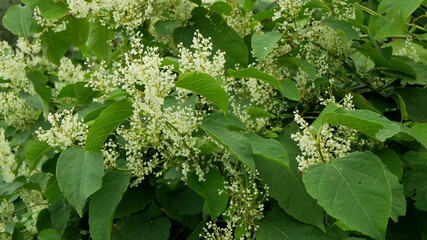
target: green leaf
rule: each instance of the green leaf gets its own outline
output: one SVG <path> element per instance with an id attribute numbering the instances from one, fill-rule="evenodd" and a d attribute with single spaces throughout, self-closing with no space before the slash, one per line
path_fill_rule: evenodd
<path id="1" fill-rule="evenodd" d="M 311 0 L 307 2 L 303 7 L 303 9 L 308 8 L 315 8 L 324 9 L 328 11 L 332 11 L 331 10 L 328 6 L 317 0 Z"/>
<path id="2" fill-rule="evenodd" d="M 6 182 L 0 183 L 0 198 L 4 198 L 12 194 L 19 188 L 23 185 L 24 185 L 24 182 L 16 181 L 14 182 Z"/>
<path id="3" fill-rule="evenodd" d="M 248 138 L 253 150 L 253 153 L 258 156 L 263 158 L 281 165 L 288 168 L 289 166 L 289 161 L 287 153 L 281 144 L 277 141 L 273 139 L 265 139 L 254 133 L 248 133 L 244 136 Z"/>
<path id="4" fill-rule="evenodd" d="M 258 222 L 259 227 L 256 233 L 256 239 L 259 240 L 324 240 L 328 239 L 321 230 L 313 226 L 302 223 L 294 219 L 281 209 L 277 207 L 273 207 L 273 208 L 267 215 L 264 219 Z"/>
<path id="5" fill-rule="evenodd" d="M 406 107 L 406 111 L 408 115 L 408 119 L 423 123 L 427 122 L 427 108 L 424 106 L 427 106 L 427 89 L 419 88 L 402 88 L 404 89 L 399 89 L 397 92 L 402 98 L 404 102 Z"/>
<path id="6" fill-rule="evenodd" d="M 263 118 L 275 118 L 275 115 L 274 115 L 262 108 L 258 107 L 249 107 L 245 108 L 245 110 L 249 115 L 250 117 L 250 119 Z"/>
<path id="7" fill-rule="evenodd" d="M 37 25 L 34 19 L 33 19 L 31 10 L 29 6 L 13 5 L 15 6 L 10 7 L 4 16 L 2 20 L 3 26 L 11 32 L 16 35 L 20 37 L 24 37 L 26 39 L 37 32 Z"/>
<path id="8" fill-rule="evenodd" d="M 113 103 L 100 113 L 93 124 L 89 129 L 85 148 L 88 151 L 94 151 L 99 150 L 102 145 L 113 130 L 117 128 L 122 122 L 133 114 L 133 102 L 129 97 L 118 102 Z"/>
<path id="9" fill-rule="evenodd" d="M 100 151 L 96 152 L 87 152 L 82 148 L 68 148 L 63 151 L 58 159 L 56 171 L 59 187 L 68 201 L 76 210 L 81 218 L 83 215 L 83 211 L 88 197 L 102 187 L 102 178 L 104 174 L 104 166 L 102 153 Z"/>
<path id="10" fill-rule="evenodd" d="M 230 15 L 233 9 L 232 8 L 228 3 L 221 1 L 216 1 L 211 5 L 209 6 L 209 10 L 214 13 L 221 15 L 223 14 L 226 15 Z"/>
<path id="11" fill-rule="evenodd" d="M 89 224 L 91 236 L 94 240 L 107 240 L 111 239 L 112 225 L 114 216 L 114 212 L 128 187 L 130 180 L 129 176 L 119 171 L 111 171 L 106 173 L 102 180 L 102 188 L 93 195 L 90 202 L 89 207 Z"/>
<path id="12" fill-rule="evenodd" d="M 317 72 L 314 66 L 307 62 L 303 60 L 298 59 L 294 57 L 280 57 L 278 60 L 279 63 L 287 65 L 289 64 L 297 66 L 302 70 L 307 73 L 309 77 L 313 80 L 317 79 L 316 78 Z"/>
<path id="13" fill-rule="evenodd" d="M 273 32 L 268 32 L 261 35 L 254 34 L 252 37 L 251 42 L 252 47 L 258 60 L 258 62 L 262 62 L 267 55 L 273 51 L 274 47 L 282 37 L 282 33 L 276 32 L 271 31 Z"/>
<path id="14" fill-rule="evenodd" d="M 65 54 L 69 48 L 71 44 L 71 41 L 68 36 L 67 33 L 63 32 L 56 33 L 51 30 L 47 30 L 41 37 L 41 42 L 43 53 L 48 60 L 53 63 L 57 65 L 60 65 L 60 60 Z"/>
<path id="15" fill-rule="evenodd" d="M 87 105 L 93 102 L 93 98 L 97 96 L 99 93 L 98 91 L 94 91 L 91 87 L 86 87 L 84 86 L 88 83 L 84 82 L 78 82 L 74 84 L 74 90 L 75 96 L 79 102 L 79 103 L 83 105 Z"/>
<path id="16" fill-rule="evenodd" d="M 108 28 L 108 25 L 104 25 L 98 20 L 94 20 L 96 21 L 90 22 L 89 34 L 87 42 L 88 47 L 92 50 L 96 57 L 102 60 L 108 60 L 112 54 L 112 47 L 109 42 L 114 38 L 116 34 Z"/>
<path id="17" fill-rule="evenodd" d="M 283 166 L 259 157 L 255 157 L 257 170 L 258 170 L 263 183 L 269 185 L 269 193 L 271 197 L 277 200 L 281 208 L 283 208 L 290 215 L 302 222 L 316 226 L 323 230 L 325 229 L 323 222 L 325 215 L 323 210 L 307 192 L 305 187 L 300 177 L 297 172 L 294 172 Z"/>
<path id="18" fill-rule="evenodd" d="M 67 226 L 70 215 L 72 208 L 64 197 L 63 197 L 58 200 L 59 201 L 54 201 L 51 203 L 49 207 L 49 211 L 51 216 L 51 223 L 53 227 L 61 233 L 63 233 L 65 229 Z"/>
<path id="19" fill-rule="evenodd" d="M 404 194 L 403 185 L 399 184 L 399 180 L 395 175 L 385 168 L 384 167 L 384 172 L 385 172 L 390 189 L 392 197 L 392 204 L 391 208 L 390 217 L 394 222 L 398 222 L 399 215 L 400 216 L 404 216 L 406 212 L 406 200 Z"/>
<path id="20" fill-rule="evenodd" d="M 50 108 L 50 104 L 52 97 L 52 92 L 50 88 L 46 87 L 48 81 L 44 74 L 41 71 L 37 70 L 29 70 L 26 74 L 28 78 L 33 84 L 34 89 L 40 98 L 41 101 L 43 106 L 44 118 L 47 119 L 48 117 L 49 112 Z"/>
<path id="21" fill-rule="evenodd" d="M 405 24 L 408 20 L 409 16 L 414 12 L 423 1 L 424 0 L 399 1 L 401 0 L 382 0 L 378 6 L 378 13 L 384 16 L 379 17 L 373 14 L 369 23 L 369 28 L 371 32 L 374 36 L 374 38 L 385 38 L 394 36 L 400 34 L 403 30 L 407 28 Z"/>
<path id="22" fill-rule="evenodd" d="M 402 177 L 403 173 L 403 168 L 401 160 L 399 156 L 394 151 L 389 148 L 384 148 L 382 149 L 375 152 L 375 153 L 387 167 L 389 171 L 395 175 L 399 180 L 400 181 Z"/>
<path id="23" fill-rule="evenodd" d="M 427 148 L 427 124 L 418 124 L 420 125 L 416 125 L 411 128 L 410 135 L 416 139 L 418 141 L 426 148 Z"/>
<path id="24" fill-rule="evenodd" d="M 177 21 L 173 20 L 159 20 L 161 21 L 157 21 L 154 25 L 154 27 L 156 31 L 160 36 L 167 37 L 173 34 L 174 30 L 179 27 L 179 23 Z"/>
<path id="25" fill-rule="evenodd" d="M 300 101 L 301 99 L 299 90 L 297 86 L 294 82 L 289 79 L 284 79 L 282 83 L 284 89 L 285 95 L 288 99 L 295 101 Z"/>
<path id="26" fill-rule="evenodd" d="M 321 21 L 323 23 L 329 26 L 338 31 L 342 31 L 344 32 L 347 39 L 359 39 L 359 35 L 357 31 L 353 29 L 353 28 L 347 21 L 343 20 L 339 20 L 332 18 L 327 18 Z"/>
<path id="27" fill-rule="evenodd" d="M 413 169 L 405 173 L 403 180 L 404 189 L 406 197 L 411 197 L 415 202 L 415 207 L 420 210 L 427 211 L 427 165 L 415 165 Z"/>
<path id="28" fill-rule="evenodd" d="M 138 185 L 138 187 L 133 187 L 126 191 L 123 197 L 115 211 L 115 218 L 120 218 L 131 215 L 133 213 L 143 210 L 147 205 L 151 203 L 155 196 L 155 193 L 153 188 L 147 184 L 143 182 Z"/>
<path id="29" fill-rule="evenodd" d="M 89 29 L 90 25 L 87 19 L 81 18 L 70 18 L 69 22 L 67 26 L 67 30 L 70 34 L 69 38 L 70 38 L 72 44 L 77 47 L 82 48 L 84 47 L 89 36 Z"/>
<path id="30" fill-rule="evenodd" d="M 292 81 L 288 80 L 291 84 L 290 85 L 288 81 L 285 86 L 279 81 L 274 77 L 255 68 L 246 68 L 248 69 L 243 69 L 235 71 L 230 69 L 228 69 L 228 75 L 233 77 L 236 78 L 255 78 L 269 84 L 279 90 L 282 94 L 284 96 L 292 100 L 299 101 L 299 99 L 300 101 L 298 88 L 296 86 Z"/>
<path id="31" fill-rule="evenodd" d="M 46 18 L 55 19 L 61 18 L 62 17 L 66 15 L 69 11 L 67 7 L 62 1 L 52 0 L 22 0 L 23 3 L 32 7 L 33 8 L 37 7 L 40 11 L 40 15 Z"/>
<path id="32" fill-rule="evenodd" d="M 28 164 L 29 171 L 30 173 L 36 168 L 40 161 L 43 156 L 52 149 L 54 148 L 45 142 L 40 141 L 37 139 L 28 141 L 25 145 L 24 152 L 25 158 Z"/>
<path id="33" fill-rule="evenodd" d="M 202 96 L 213 102 L 215 104 L 222 110 L 227 114 L 229 102 L 228 97 L 226 92 L 217 81 L 213 77 L 208 74 L 204 73 L 197 73 L 186 76 L 176 82 L 175 81 L 175 86 L 186 89 Z"/>
<path id="34" fill-rule="evenodd" d="M 326 122 L 330 124 L 336 125 L 340 125 L 348 127 L 384 142 L 386 139 L 391 137 L 400 132 L 400 127 L 396 124 L 384 117 L 377 113 L 371 111 L 365 110 L 349 110 L 341 108 L 337 108 L 334 112 L 326 112 L 322 117 L 322 122 L 325 123 Z"/>
<path id="35" fill-rule="evenodd" d="M 166 217 L 162 216 L 151 220 L 146 217 L 142 214 L 138 214 L 127 217 L 121 220 L 117 224 L 117 230 L 114 231 L 112 239 L 115 240 L 165 240 L 169 239 L 171 224 L 170 220 Z"/>
<path id="36" fill-rule="evenodd" d="M 345 157 L 332 160 L 330 164 L 321 164 L 311 165 L 303 176 L 303 181 L 308 191 L 326 211 L 330 215 L 336 218 L 349 227 L 367 235 L 375 239 L 384 239 L 385 237 L 388 220 L 392 209 L 392 195 L 389 180 L 385 170 L 385 166 L 380 162 L 380 159 L 370 152 L 353 152 Z"/>
<path id="37" fill-rule="evenodd" d="M 216 140 L 227 149 L 231 152 L 231 154 L 247 166 L 252 170 L 255 170 L 255 164 L 251 154 L 252 154 L 252 148 L 248 139 L 245 137 L 229 130 L 226 125 L 221 122 L 210 119 L 206 119 L 208 120 L 203 120 L 201 127 L 212 137 Z"/>
<path id="38" fill-rule="evenodd" d="M 37 236 L 37 239 L 40 240 L 61 240 L 61 234 L 55 229 L 47 229 L 40 231 Z"/>
<path id="39" fill-rule="evenodd" d="M 197 29 L 206 38 L 210 37 L 213 45 L 212 53 L 218 50 L 225 52 L 226 64 L 229 67 L 234 67 L 236 63 L 245 68 L 248 64 L 248 49 L 242 38 L 237 34 L 235 30 L 228 26 L 225 20 L 220 15 L 213 13 L 208 13 L 208 10 L 203 8 L 195 8 L 192 12 L 193 18 L 190 20 L 195 24 L 190 27 L 184 28 L 179 28 L 175 30 L 174 39 L 176 44 L 183 43 L 186 48 L 190 48 L 194 33 Z"/>
<path id="40" fill-rule="evenodd" d="M 227 206 L 228 200 L 228 196 L 225 192 L 224 183 L 225 179 L 218 169 L 211 169 L 204 177 L 206 181 L 199 181 L 199 177 L 193 172 L 188 173 L 187 180 L 187 185 L 205 199 L 206 204 L 210 215 L 214 220 L 224 211 Z M 224 193 L 219 194 L 220 189 Z"/>

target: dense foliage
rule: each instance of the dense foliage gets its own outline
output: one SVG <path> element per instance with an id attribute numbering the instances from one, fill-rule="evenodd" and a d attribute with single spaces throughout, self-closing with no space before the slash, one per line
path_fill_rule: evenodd
<path id="1" fill-rule="evenodd" d="M 0 40 L 0 239 L 148 239 L 278 239 L 427 239 L 427 0 L 80 0 L 22 0 L 22 4 L 11 6 L 2 20 L 4 27 L 18 37 L 15 48 Z"/>

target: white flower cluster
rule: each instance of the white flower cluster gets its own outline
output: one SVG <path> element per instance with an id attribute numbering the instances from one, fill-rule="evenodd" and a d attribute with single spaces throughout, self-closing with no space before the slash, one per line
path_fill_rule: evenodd
<path id="1" fill-rule="evenodd" d="M 349 153 L 350 154 L 352 141 L 356 140 L 356 131 L 342 126 L 335 127 L 326 123 L 322 125 L 317 135 L 313 133 L 313 127 L 308 124 L 299 114 L 297 110 L 294 113 L 294 120 L 299 126 L 300 130 L 301 131 L 291 135 L 292 140 L 297 141 L 302 154 L 302 155 L 297 156 L 296 160 L 298 161 L 300 171 L 304 171 L 309 166 L 317 163 L 326 164 L 333 158 L 338 158 L 343 157 Z M 349 94 L 345 96 L 340 107 L 353 110 L 352 95 Z M 324 104 L 331 103 L 336 103 L 332 97 L 330 100 L 324 101 Z"/>
<path id="2" fill-rule="evenodd" d="M 253 172 L 238 162 L 231 159 L 223 161 L 226 175 L 229 177 L 225 184 L 225 191 L 219 193 L 229 195 L 229 202 L 228 206 L 222 215 L 226 225 L 223 227 L 218 226 L 215 222 L 210 221 L 206 224 L 201 235 L 204 239 L 234 239 L 234 229 L 239 228 L 244 228 L 245 235 L 244 236 L 245 239 L 255 239 L 255 233 L 258 227 L 255 222 L 263 218 L 264 203 L 268 198 L 268 186 L 260 184 L 257 180 L 258 172 Z"/>
<path id="3" fill-rule="evenodd" d="M 38 7 L 34 8 L 34 19 L 40 27 L 48 28 L 55 32 L 61 32 L 66 30 L 67 25 L 68 21 L 62 21 L 61 23 L 60 19 L 54 19 L 46 18 L 42 16 L 41 15 L 40 9 Z"/>
<path id="4" fill-rule="evenodd" d="M 36 111 L 27 104 L 26 101 L 13 92 L 0 92 L 0 114 L 8 125 L 12 126 L 18 129 L 24 129 L 36 121 Z"/>
<path id="5" fill-rule="evenodd" d="M 218 50 L 212 58 L 212 62 L 209 58 L 212 55 L 213 45 L 210 38 L 204 38 L 202 34 L 197 30 L 193 38 L 193 42 L 190 49 L 186 49 L 181 43 L 179 46 L 180 71 L 184 73 L 186 72 L 193 73 L 206 73 L 210 75 L 215 78 L 224 76 L 224 72 L 225 56 L 224 52 Z"/>
<path id="6" fill-rule="evenodd" d="M 38 231 L 36 227 L 37 222 L 37 218 L 40 212 L 44 209 L 48 207 L 48 200 L 44 198 L 43 194 L 39 191 L 30 189 L 23 189 L 19 191 L 19 195 L 22 200 L 25 204 L 27 208 L 27 214 L 23 215 L 21 220 L 20 221 L 25 223 L 26 230 L 35 235 Z"/>
<path id="7" fill-rule="evenodd" d="M 4 182 L 11 182 L 15 179 L 15 175 L 13 171 L 17 168 L 17 166 L 14 155 L 5 136 L 5 132 L 1 127 L 0 130 L 0 176 Z"/>
<path id="8" fill-rule="evenodd" d="M 407 38 L 405 41 L 404 45 L 399 51 L 397 54 L 399 56 L 405 56 L 410 58 L 414 60 L 415 61 L 419 61 L 420 59 L 417 50 L 412 42 L 412 40 L 411 38 Z"/>
<path id="9" fill-rule="evenodd" d="M 1 202 L 0 207 L 0 233 L 4 233 L 7 231 L 6 227 L 8 223 L 15 222 L 17 221 L 17 219 L 14 213 L 15 210 L 14 205 L 13 203 L 10 203 L 5 199 L 4 198 Z M 12 239 L 12 235 L 0 234 L 0 237 L 2 237 L 2 239 Z M 10 236 L 10 238 L 7 237 Z"/>
<path id="10" fill-rule="evenodd" d="M 177 1 L 163 0 L 94 0 L 89 2 L 84 0 L 67 0 L 70 9 L 70 13 L 77 18 L 94 18 L 100 16 L 102 16 L 104 22 L 111 22 L 112 19 L 115 23 L 114 27 L 124 26 L 129 31 L 143 25 L 145 21 L 148 21 L 154 23 L 168 15 L 179 21 L 187 21 L 191 16 L 191 10 L 194 8 L 195 4 L 188 0 Z"/>
<path id="11" fill-rule="evenodd" d="M 50 146 L 55 147 L 59 146 L 64 149 L 70 146 L 77 145 L 83 145 L 87 135 L 88 126 L 84 124 L 83 119 L 78 120 L 78 114 L 73 115 L 73 109 L 69 110 L 64 110 L 61 112 L 53 114 L 49 112 L 48 120 L 52 127 L 47 130 L 40 128 L 35 132 L 40 140 L 47 142 Z"/>
<path id="12" fill-rule="evenodd" d="M 60 61 L 60 65 L 57 71 L 58 71 L 58 75 L 59 81 L 55 83 L 55 89 L 58 94 L 64 86 L 65 87 L 66 85 L 75 83 L 80 82 L 86 82 L 85 74 L 89 72 L 87 70 L 83 70 L 81 65 L 74 65 L 70 59 L 66 57 L 63 57 Z"/>

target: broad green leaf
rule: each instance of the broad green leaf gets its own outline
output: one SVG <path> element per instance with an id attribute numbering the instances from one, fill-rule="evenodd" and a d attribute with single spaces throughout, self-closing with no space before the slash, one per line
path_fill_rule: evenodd
<path id="1" fill-rule="evenodd" d="M 61 18 L 62 17 L 66 15 L 69 11 L 67 7 L 62 1 L 52 0 L 22 0 L 22 2 L 32 7 L 33 8 L 37 7 L 40 11 L 40 15 L 46 18 L 55 19 Z"/>
<path id="2" fill-rule="evenodd" d="M 91 104 L 93 100 L 99 93 L 98 91 L 94 91 L 91 87 L 86 87 L 84 86 L 88 83 L 84 82 L 78 82 L 74 84 L 74 90 L 75 96 L 80 104 L 85 105 Z"/>
<path id="3" fill-rule="evenodd" d="M 274 77 L 255 68 L 249 68 L 240 70 L 235 71 L 230 69 L 228 71 L 229 76 L 231 76 L 237 78 L 255 78 L 260 80 L 271 85 L 277 89 L 282 93 L 282 95 L 292 100 L 298 101 L 300 100 L 299 96 L 299 92 L 297 86 L 292 81 L 288 80 L 288 82 L 284 85 Z M 288 83 L 290 82 L 291 84 Z"/>
<path id="4" fill-rule="evenodd" d="M 245 137 L 229 130 L 226 125 L 221 122 L 210 119 L 206 119 L 208 120 L 204 120 L 201 126 L 208 134 L 216 140 L 227 149 L 231 152 L 231 154 L 243 163 L 252 170 L 255 170 L 255 165 L 254 161 L 252 157 L 252 148 L 249 140 Z"/>
<path id="5" fill-rule="evenodd" d="M 282 37 L 282 33 L 276 32 L 271 31 L 273 32 L 268 32 L 261 35 L 254 34 L 252 37 L 251 42 L 252 47 L 258 60 L 258 62 L 262 62 L 267 55 L 273 51 L 274 47 Z"/>
<path id="6" fill-rule="evenodd" d="M 408 113 L 408 119 L 423 123 L 427 122 L 427 108 L 424 106 L 427 106 L 427 89 L 419 88 L 404 88 L 397 91 L 403 100 L 405 104 L 407 115 Z"/>
<path id="7" fill-rule="evenodd" d="M 23 185 L 24 185 L 24 182 L 18 181 L 14 181 L 16 182 L 1 182 L 0 185 L 0 198 L 4 198 L 12 194 L 19 188 Z"/>
<path id="8" fill-rule="evenodd" d="M 204 177 L 206 181 L 199 181 L 199 177 L 193 172 L 189 173 L 187 177 L 187 185 L 205 199 L 206 204 L 210 215 L 214 221 L 224 211 L 227 205 L 228 201 L 228 196 L 225 192 L 224 183 L 225 179 L 218 169 L 211 169 Z M 220 190 L 225 193 L 219 194 L 219 193 Z"/>
<path id="9" fill-rule="evenodd" d="M 61 233 L 60 233 L 55 229 L 47 229 L 40 231 L 37 235 L 37 239 L 40 240 L 61 240 Z"/>
<path id="10" fill-rule="evenodd" d="M 100 60 L 108 60 L 112 54 L 112 47 L 109 42 L 114 38 L 116 34 L 108 28 L 108 25 L 104 25 L 98 20 L 94 20 L 96 21 L 90 22 L 88 41 L 87 39 L 87 45 Z"/>
<path id="11" fill-rule="evenodd" d="M 68 36 L 67 33 L 63 32 L 56 33 L 51 30 L 47 30 L 41 37 L 41 42 L 43 53 L 47 58 L 49 61 L 57 65 L 60 65 L 60 60 L 65 54 L 69 48 L 71 44 L 71 41 Z"/>
<path id="12" fill-rule="evenodd" d="M 426 148 L 427 148 L 427 124 L 418 124 L 420 125 L 416 125 L 411 128 L 410 135 L 416 139 L 418 141 Z"/>
<path id="13" fill-rule="evenodd" d="M 394 222 L 398 222 L 398 218 L 405 215 L 406 211 L 406 200 L 404 194 L 403 186 L 399 183 L 399 180 L 395 175 L 385 168 L 384 167 L 384 171 L 386 175 L 392 197 L 392 203 L 391 208 L 390 217 Z"/>
<path id="14" fill-rule="evenodd" d="M 68 201 L 76 210 L 81 218 L 83 215 L 83 211 L 88 197 L 102 187 L 102 178 L 104 174 L 104 166 L 102 153 L 100 151 L 96 152 L 87 152 L 82 148 L 75 148 L 68 148 L 63 151 L 58 159 L 56 171 L 59 187 Z"/>
<path id="15" fill-rule="evenodd" d="M 89 224 L 91 236 L 94 240 L 107 240 L 111 239 L 112 225 L 114 216 L 114 212 L 128 187 L 130 181 L 130 177 L 122 172 L 118 171 L 111 171 L 106 173 L 102 180 L 102 186 L 92 197 L 90 201 L 89 208 Z"/>
<path id="16" fill-rule="evenodd" d="M 68 223 L 68 222 L 72 208 L 64 197 L 63 197 L 57 201 L 53 201 L 50 205 L 49 207 L 49 211 L 51 216 L 51 223 L 53 227 L 61 233 L 63 233 Z"/>
<path id="17" fill-rule="evenodd" d="M 99 150 L 102 145 L 113 130 L 117 128 L 122 122 L 133 114 L 133 103 L 131 99 L 127 98 L 125 99 L 114 103 L 110 105 L 104 110 L 98 116 L 93 124 L 89 129 L 85 148 L 88 151 L 94 151 Z"/>
<path id="18" fill-rule="evenodd" d="M 217 81 L 213 77 L 208 74 L 204 73 L 196 73 L 187 76 L 175 82 L 175 86 L 186 89 L 202 96 L 213 102 L 215 104 L 222 110 L 227 114 L 229 102 L 228 96 L 226 92 Z"/>
<path id="19" fill-rule="evenodd" d="M 391 37 L 399 34 L 406 28 L 405 23 L 408 22 L 408 18 L 418 7 L 424 0 L 399 1 L 401 0 L 382 0 L 378 6 L 378 13 L 384 16 L 379 17 L 372 14 L 369 26 L 371 32 L 374 36 L 374 38 L 382 38 Z"/>
<path id="20" fill-rule="evenodd" d="M 244 136 L 248 138 L 253 150 L 253 153 L 258 156 L 263 158 L 281 165 L 287 168 L 289 167 L 289 161 L 287 153 L 281 144 L 277 141 L 273 139 L 265 139 L 254 133 L 248 133 Z"/>
<path id="21" fill-rule="evenodd" d="M 256 233 L 256 239 L 259 240 L 324 240 L 328 239 L 323 232 L 319 229 L 313 226 L 302 223 L 294 219 L 281 209 L 277 207 L 273 207 L 273 209 L 269 212 L 265 218 L 260 221 L 258 221 L 259 227 Z"/>
<path id="22" fill-rule="evenodd" d="M 228 3 L 221 1 L 217 1 L 210 5 L 209 8 L 210 11 L 220 15 L 224 14 L 225 15 L 230 15 L 233 9 L 232 8 Z"/>
<path id="23" fill-rule="evenodd" d="M 45 192 L 44 193 L 44 194 L 49 201 L 52 202 L 56 201 L 60 199 L 62 195 L 62 193 L 59 187 L 57 179 L 55 176 L 54 176 L 49 179 Z"/>
<path id="24" fill-rule="evenodd" d="M 48 81 L 44 74 L 41 71 L 37 70 L 31 70 L 26 73 L 28 78 L 32 83 L 35 91 L 38 95 L 39 96 L 43 106 L 43 115 L 46 120 L 48 117 L 49 112 L 50 108 L 50 103 L 52 99 L 52 92 L 50 88 L 46 87 Z"/>
<path id="25" fill-rule="evenodd" d="M 15 6 L 10 7 L 4 16 L 2 20 L 3 26 L 11 32 L 16 35 L 22 37 L 26 39 L 37 32 L 37 25 L 34 19 L 33 19 L 31 10 L 29 6 L 13 5 Z"/>
<path id="26" fill-rule="evenodd" d="M 303 9 L 308 8 L 316 8 L 323 9 L 328 11 L 332 11 L 331 10 L 329 7 L 318 0 L 311 0 L 304 4 Z"/>
<path id="27" fill-rule="evenodd" d="M 116 209 L 114 218 L 121 218 L 132 214 L 142 210 L 154 199 L 155 195 L 154 189 L 147 183 L 143 182 L 138 185 L 138 187 L 133 187 L 126 191 L 124 195 Z"/>
<path id="28" fill-rule="evenodd" d="M 403 180 L 404 189 L 406 197 L 411 197 L 415 202 L 415 207 L 420 210 L 427 211 L 427 165 L 421 164 L 413 166 L 413 169 L 405 173 Z"/>
<path id="29" fill-rule="evenodd" d="M 228 114 L 226 118 L 224 114 L 225 113 L 220 112 L 218 113 L 216 113 L 210 114 L 204 117 L 204 120 L 210 120 L 217 121 L 219 124 L 226 125 L 226 126 L 229 130 L 236 131 L 248 131 L 248 130 L 245 125 L 240 119 L 235 116 L 231 114 Z"/>
<path id="30" fill-rule="evenodd" d="M 295 101 L 300 101 L 301 99 L 299 90 L 297 86 L 294 82 L 289 79 L 284 79 L 282 83 L 284 89 L 285 95 L 288 99 Z"/>
<path id="31" fill-rule="evenodd" d="M 200 154 L 202 155 L 206 155 L 211 154 L 214 152 L 219 153 L 221 152 L 221 148 L 214 143 L 214 142 L 200 138 L 194 138 L 190 139 L 190 142 L 194 142 L 194 147 L 200 150 L 201 151 Z"/>
<path id="32" fill-rule="evenodd" d="M 427 157 L 423 156 L 419 153 L 412 151 L 407 151 L 403 156 L 403 157 L 405 160 L 405 164 L 409 169 L 414 168 L 415 165 L 427 165 Z"/>
<path id="33" fill-rule="evenodd" d="M 185 189 L 177 194 L 175 194 L 171 205 L 177 209 L 179 214 L 184 215 L 196 215 L 202 213 L 203 209 L 205 205 L 205 199 L 197 193 L 190 188 L 185 188 Z M 191 202 L 191 204 L 187 203 Z M 211 197 L 210 195 L 207 196 Z M 194 179 L 197 180 L 199 179 Z"/>
<path id="34" fill-rule="evenodd" d="M 311 64 L 303 60 L 298 59 L 293 57 L 280 57 L 278 60 L 279 63 L 287 65 L 289 64 L 294 65 L 298 67 L 305 72 L 306 72 L 311 79 L 314 80 L 316 79 L 317 72 L 314 66 Z"/>
<path id="35" fill-rule="evenodd" d="M 347 21 L 343 20 L 339 20 L 332 18 L 327 18 L 321 21 L 323 23 L 329 26 L 338 31 L 342 31 L 344 32 L 347 39 L 359 39 L 359 35 L 357 31 L 353 29 L 353 28 Z"/>
<path id="36" fill-rule="evenodd" d="M 334 111 L 325 113 L 322 117 L 322 122 L 325 123 L 326 122 L 330 124 L 336 125 L 340 125 L 348 127 L 384 142 L 386 139 L 391 137 L 400 132 L 400 127 L 396 124 L 384 117 L 377 113 L 371 111 L 365 110 L 349 110 L 341 108 L 338 108 Z"/>
<path id="37" fill-rule="evenodd" d="M 330 164 L 318 164 L 310 166 L 307 171 L 303 176 L 303 181 L 308 191 L 326 211 L 330 215 L 336 218 L 349 227 L 367 235 L 375 239 L 385 239 L 387 225 L 392 209 L 392 195 L 389 180 L 384 167 L 380 161 L 380 159 L 370 152 L 354 152 L 342 158 L 332 160 Z"/>
<path id="38" fill-rule="evenodd" d="M 401 160 L 399 156 L 394 151 L 389 148 L 384 148 L 375 152 L 374 152 L 381 160 L 387 167 L 389 171 L 395 175 L 399 180 L 399 182 L 402 178 L 403 172 L 403 168 Z"/>
<path id="39" fill-rule="evenodd" d="M 271 197 L 277 200 L 281 208 L 283 208 L 290 215 L 302 222 L 316 226 L 323 230 L 325 229 L 323 222 L 325 216 L 324 211 L 308 193 L 300 177 L 297 172 L 291 171 L 285 167 L 259 157 L 255 157 L 257 170 L 258 170 L 263 183 L 269 185 L 269 193 Z M 297 161 L 294 158 L 293 161 Z"/>
<path id="40" fill-rule="evenodd" d="M 262 118 L 275 118 L 275 115 L 274 115 L 262 108 L 258 107 L 248 107 L 244 109 L 249 115 L 251 119 Z"/>
<path id="41" fill-rule="evenodd" d="M 200 220 L 200 216 L 196 215 L 191 216 L 189 215 L 185 215 L 179 214 L 179 212 L 173 204 L 175 196 L 180 193 L 183 189 L 178 187 L 178 188 L 171 190 L 167 185 L 162 185 L 156 188 L 156 200 L 159 204 L 162 209 L 159 214 L 155 214 L 155 216 L 151 216 L 150 218 L 158 216 L 162 214 L 162 211 L 170 218 L 182 224 L 191 228 L 194 228 Z"/>
<path id="42" fill-rule="evenodd" d="M 67 30 L 70 34 L 71 43 L 75 46 L 80 48 L 80 49 L 84 47 L 89 36 L 89 27 L 90 25 L 87 19 L 81 18 L 70 18 L 69 22 L 67 26 Z"/>
<path id="43" fill-rule="evenodd" d="M 30 173 L 36 168 L 40 161 L 43 156 L 52 149 L 54 148 L 45 142 L 40 141 L 37 139 L 28 141 L 25 146 L 24 151 L 25 158 L 28 164 L 29 171 Z"/>
<path id="44" fill-rule="evenodd" d="M 179 27 L 179 23 L 177 21 L 173 20 L 159 20 L 161 21 L 157 21 L 154 25 L 154 27 L 156 31 L 160 36 L 167 37 L 172 35 L 175 29 Z"/>
<path id="45" fill-rule="evenodd" d="M 370 58 L 375 64 L 376 68 L 380 69 L 380 70 L 396 74 L 396 71 L 400 75 L 415 77 L 417 76 L 416 72 L 409 64 L 402 60 L 395 58 L 390 59 L 391 51 L 389 52 L 384 49 L 374 47 L 371 43 L 366 43 L 359 47 L 355 47 L 359 51 Z M 386 48 L 391 50 L 391 48 Z"/>
<path id="46" fill-rule="evenodd" d="M 195 8 L 192 12 L 193 19 L 190 20 L 195 24 L 190 27 L 176 29 L 174 33 L 174 39 L 176 44 L 183 43 L 185 47 L 190 48 L 194 34 L 198 29 L 205 38 L 210 37 L 213 45 L 212 53 L 218 50 L 225 52 L 226 64 L 227 67 L 234 67 L 236 63 L 245 68 L 248 64 L 248 48 L 242 38 L 238 35 L 236 31 L 227 25 L 226 21 L 219 15 L 214 13 L 209 14 L 207 9 L 201 8 Z"/>
<path id="47" fill-rule="evenodd" d="M 142 214 L 138 214 L 127 217 L 121 220 L 117 223 L 117 227 L 113 233 L 112 240 L 123 240 L 125 239 L 130 240 L 165 240 L 169 239 L 171 224 L 170 220 L 166 217 L 162 216 L 151 220 L 146 217 Z"/>

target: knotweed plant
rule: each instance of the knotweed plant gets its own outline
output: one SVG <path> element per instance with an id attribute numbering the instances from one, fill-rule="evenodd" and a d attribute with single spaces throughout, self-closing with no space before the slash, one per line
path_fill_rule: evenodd
<path id="1" fill-rule="evenodd" d="M 11 6 L 2 19 L 3 27 L 18 37 L 16 42 L 0 38 L 0 239 L 213 239 L 347 239 L 354 238 L 385 239 L 390 237 L 420 239 L 427 234 L 423 223 L 426 216 L 425 179 L 427 175 L 426 40 L 425 26 L 427 22 L 425 1 L 369 0 L 159 0 L 46 0 L 40 1 L 22 0 L 21 4 Z"/>

